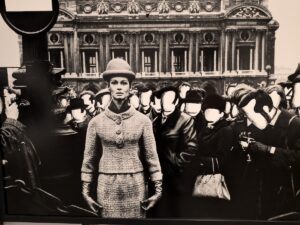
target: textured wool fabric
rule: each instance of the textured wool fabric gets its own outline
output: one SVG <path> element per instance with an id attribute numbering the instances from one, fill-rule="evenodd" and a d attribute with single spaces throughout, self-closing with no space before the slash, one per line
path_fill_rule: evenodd
<path id="1" fill-rule="evenodd" d="M 129 217 L 141 218 L 145 217 L 145 213 L 140 207 L 140 201 L 145 200 L 146 193 L 144 169 L 149 174 L 152 181 L 162 180 L 162 175 L 154 137 L 152 123 L 149 118 L 136 110 L 131 106 L 127 111 L 118 114 L 113 112 L 107 107 L 105 111 L 92 119 L 88 126 L 82 171 L 82 181 L 87 182 L 91 182 L 98 178 L 97 197 L 99 203 L 103 205 L 102 217 L 122 218 Z M 142 140 L 142 147 L 139 145 Z"/>
<path id="2" fill-rule="evenodd" d="M 104 218 L 145 218 L 146 214 L 144 210 L 141 207 L 141 201 L 145 200 L 147 195 L 146 194 L 144 174 L 142 173 L 134 173 L 130 174 L 100 174 L 98 178 L 97 195 L 97 200 L 103 207 L 101 215 Z"/>

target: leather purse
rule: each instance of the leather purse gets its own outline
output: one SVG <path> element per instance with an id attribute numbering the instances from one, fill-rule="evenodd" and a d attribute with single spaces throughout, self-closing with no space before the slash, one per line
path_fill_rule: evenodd
<path id="1" fill-rule="evenodd" d="M 227 200 L 229 201 L 230 199 L 230 194 L 227 187 L 224 176 L 220 173 L 215 173 L 215 170 L 214 161 L 212 157 L 212 166 L 213 174 L 201 175 L 197 176 L 196 180 L 194 185 L 193 194 L 194 197 L 207 198 L 215 198 Z M 218 160 L 216 157 L 216 162 L 218 169 L 220 172 L 219 167 Z"/>

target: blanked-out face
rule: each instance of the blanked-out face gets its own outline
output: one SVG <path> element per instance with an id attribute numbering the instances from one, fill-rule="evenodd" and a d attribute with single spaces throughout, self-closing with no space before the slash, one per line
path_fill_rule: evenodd
<path id="1" fill-rule="evenodd" d="M 83 110 L 79 108 L 80 109 L 75 109 L 71 110 L 71 114 L 72 116 L 75 120 L 76 121 L 83 121 L 86 115 L 86 110 Z"/>
<path id="2" fill-rule="evenodd" d="M 268 124 L 268 122 L 267 120 L 261 113 L 255 112 L 254 108 L 256 104 L 256 99 L 253 99 L 249 101 L 248 104 L 241 108 L 247 117 L 249 121 L 250 121 L 258 128 L 262 130 L 266 128 Z M 266 106 L 264 106 L 263 109 L 266 113 L 269 113 L 268 107 Z"/>
<path id="3" fill-rule="evenodd" d="M 291 103 L 293 108 L 299 108 L 300 106 L 300 83 L 295 83 L 294 86 L 293 91 L 293 95 Z"/>
<path id="4" fill-rule="evenodd" d="M 277 91 L 274 91 L 270 93 L 269 96 L 271 97 L 273 104 L 274 107 L 278 109 L 281 102 L 281 97 L 278 93 Z"/>
<path id="5" fill-rule="evenodd" d="M 103 95 L 101 99 L 102 103 L 101 107 L 104 108 L 108 105 L 111 100 L 111 95 L 110 94 L 107 94 Z"/>
<path id="6" fill-rule="evenodd" d="M 154 97 L 154 101 L 150 104 L 153 109 L 154 109 L 156 113 L 161 113 L 162 108 L 161 105 L 161 99 L 160 99 L 156 97 Z"/>
<path id="7" fill-rule="evenodd" d="M 137 95 L 132 95 L 130 98 L 130 104 L 136 109 L 139 107 L 140 101 Z"/>
<path id="8" fill-rule="evenodd" d="M 150 90 L 146 92 L 142 92 L 140 95 L 140 101 L 142 106 L 149 106 L 150 104 L 152 92 L 151 90 Z"/>
<path id="9" fill-rule="evenodd" d="M 81 99 L 83 99 L 84 103 L 87 107 L 86 109 L 89 111 L 94 111 L 95 107 L 95 100 L 92 100 L 92 96 L 89 94 L 85 94 L 81 96 Z"/>
<path id="10" fill-rule="evenodd" d="M 183 99 L 187 98 L 186 97 L 187 92 L 191 89 L 190 86 L 186 85 L 182 85 L 181 87 L 180 85 L 179 92 L 179 96 Z"/>
<path id="11" fill-rule="evenodd" d="M 178 99 L 174 99 L 176 98 L 176 93 L 173 91 L 167 91 L 162 94 L 161 102 L 162 100 L 162 111 L 165 116 L 167 116 L 171 114 L 175 111 L 176 106 L 178 103 Z"/>
<path id="12" fill-rule="evenodd" d="M 185 106 L 185 112 L 191 116 L 193 117 L 197 116 L 200 112 L 202 107 L 202 104 L 200 103 L 186 103 Z"/>
<path id="13" fill-rule="evenodd" d="M 214 124 L 220 120 L 224 115 L 224 113 L 217 109 L 211 108 L 209 108 L 204 111 L 204 116 L 207 122 L 211 124 Z"/>
<path id="14" fill-rule="evenodd" d="M 111 78 L 109 82 L 109 87 L 111 94 L 112 98 L 116 100 L 124 100 L 124 99 L 128 98 L 130 89 L 130 83 L 128 79 L 128 78 L 121 76 L 116 76 L 112 78 Z"/>

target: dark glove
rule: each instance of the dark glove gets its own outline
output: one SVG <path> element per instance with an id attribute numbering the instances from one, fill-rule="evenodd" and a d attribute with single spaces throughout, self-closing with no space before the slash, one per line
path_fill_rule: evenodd
<path id="1" fill-rule="evenodd" d="M 155 194 L 149 198 L 141 202 L 141 207 L 146 211 L 147 211 L 153 207 L 159 200 L 162 196 L 162 180 L 157 180 L 159 181 L 154 181 L 155 190 Z"/>
<path id="2" fill-rule="evenodd" d="M 87 182 L 83 182 L 82 191 L 83 197 L 86 202 L 91 210 L 96 213 L 99 213 L 103 207 L 95 201 L 94 200 L 91 196 L 91 183 Z"/>
<path id="3" fill-rule="evenodd" d="M 271 149 L 271 146 L 268 146 L 259 142 L 253 142 L 249 143 L 248 149 L 250 152 L 251 153 L 261 153 L 266 154 L 270 153 Z"/>

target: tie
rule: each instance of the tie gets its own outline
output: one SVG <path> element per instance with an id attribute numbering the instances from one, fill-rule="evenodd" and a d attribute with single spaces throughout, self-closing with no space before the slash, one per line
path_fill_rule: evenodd
<path id="1" fill-rule="evenodd" d="M 162 124 L 164 124 L 166 122 L 167 118 L 168 117 L 162 116 Z"/>

